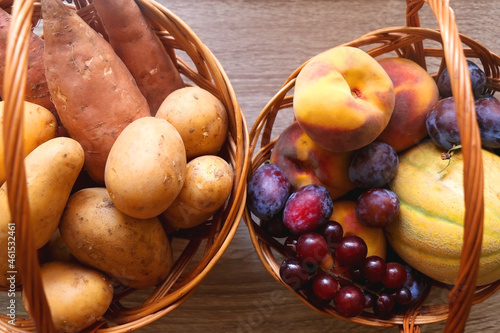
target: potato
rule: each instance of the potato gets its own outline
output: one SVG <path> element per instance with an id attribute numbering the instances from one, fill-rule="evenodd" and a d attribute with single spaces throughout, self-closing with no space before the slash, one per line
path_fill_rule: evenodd
<path id="1" fill-rule="evenodd" d="M 183 187 L 179 195 L 169 207 L 162 215 L 165 219 L 168 225 L 174 228 L 189 228 L 194 227 L 208 220 L 223 205 L 230 194 L 232 189 L 234 174 L 229 164 L 223 159 L 214 155 L 204 155 L 191 160 L 187 165 L 186 179 Z"/>
<path id="2" fill-rule="evenodd" d="M 157 216 L 171 204 L 180 191 L 184 182 L 186 169 L 186 153 L 181 137 L 175 128 L 169 123 L 163 119 L 152 117 L 144 117 L 127 126 L 117 139 L 110 152 L 105 170 L 105 183 L 111 198 L 116 207 L 124 213 L 136 218 L 145 219 Z"/>
<path id="3" fill-rule="evenodd" d="M 26 156 L 34 149 L 42 143 L 56 137 L 57 131 L 57 121 L 54 115 L 47 109 L 42 106 L 28 102 L 24 102 L 24 116 L 23 120 L 24 132 L 24 156 Z M 0 101 L 0 185 L 6 180 L 5 166 L 4 140 L 3 135 L 4 101 Z"/>
<path id="4" fill-rule="evenodd" d="M 73 186 L 82 168 L 84 161 L 84 154 L 81 145 L 73 139 L 65 137 L 57 137 L 42 144 L 33 150 L 25 159 L 25 166 L 31 223 L 36 249 L 40 248 L 47 243 L 56 229 Z M 0 215 L 6 217 L 6 223 L 13 222 L 8 204 L 4 207 L 0 207 Z M 8 183 L 6 182 L 0 187 L 0 191 L 8 191 Z M 4 204 L 8 203 L 6 199 Z"/>
<path id="5" fill-rule="evenodd" d="M 101 273 L 93 269 L 85 267 L 80 264 L 54 261 L 44 264 L 41 268 L 40 274 L 44 290 L 51 313 L 52 318 L 56 331 L 62 333 L 79 332 L 92 324 L 101 318 L 110 306 L 113 298 L 113 288 L 108 278 Z M 23 293 L 23 303 L 29 314 L 30 308 Z"/>
<path id="6" fill-rule="evenodd" d="M 228 117 L 226 109 L 220 100 L 208 91 L 196 86 L 192 86 L 179 89 L 171 93 L 163 102 L 157 112 L 156 117 L 162 118 L 168 121 L 175 127 L 182 137 L 185 147 L 188 161 L 197 156 L 208 155 L 215 155 L 220 149 L 226 140 L 228 128 Z"/>
<path id="7" fill-rule="evenodd" d="M 117 209 L 111 200 L 106 189 L 101 187 L 83 189 L 73 194 L 68 201 L 67 205 L 59 226 L 60 234 L 69 251 L 81 262 L 104 272 L 122 284 L 134 288 L 142 288 L 156 285 L 166 278 L 172 266 L 173 261 L 170 243 L 160 221 L 157 217 L 143 220 L 137 219 L 124 214 Z"/>

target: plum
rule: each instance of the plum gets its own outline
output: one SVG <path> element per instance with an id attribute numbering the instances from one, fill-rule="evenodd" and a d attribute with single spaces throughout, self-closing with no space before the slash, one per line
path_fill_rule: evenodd
<path id="1" fill-rule="evenodd" d="M 488 98 L 486 97 L 475 100 L 476 115 L 481 137 L 483 148 L 500 148 L 500 101 L 493 97 Z"/>
<path id="2" fill-rule="evenodd" d="M 286 227 L 294 234 L 302 234 L 313 231 L 321 227 L 328 222 L 333 212 L 333 201 L 328 190 L 323 186 L 316 184 L 310 184 L 302 187 L 291 194 L 285 205 L 283 213 L 283 221 Z"/>
<path id="3" fill-rule="evenodd" d="M 427 131 L 432 141 L 438 146 L 449 151 L 454 145 L 460 144 L 460 138 L 457 120 L 455 110 L 455 102 L 453 97 L 448 97 L 440 100 L 430 109 L 426 117 L 426 125 Z"/>
<path id="4" fill-rule="evenodd" d="M 399 160 L 396 151 L 387 143 L 375 141 L 355 152 L 349 166 L 349 178 L 357 187 L 364 188 L 381 187 L 393 179 L 397 171 Z"/>
<path id="5" fill-rule="evenodd" d="M 460 138 L 455 110 L 455 103 L 453 97 L 449 97 L 441 100 L 430 110 L 426 118 L 426 127 L 429 135 L 433 142 L 440 147 L 448 150 L 454 145 L 460 144 Z M 493 96 L 480 98 L 475 101 L 476 117 L 480 133 L 483 148 L 489 148 L 493 149 L 500 148 L 500 101 Z"/>
<path id="6" fill-rule="evenodd" d="M 471 83 L 472 88 L 475 98 L 479 98 L 483 94 L 486 84 L 487 79 L 484 71 L 473 62 L 469 60 L 467 60 Z M 451 84 L 449 74 L 446 67 L 441 73 L 438 78 L 437 83 L 440 94 L 444 98 L 452 96 Z"/>
<path id="7" fill-rule="evenodd" d="M 277 166 L 273 164 L 267 163 L 258 168 L 248 181 L 247 198 L 248 209 L 257 217 L 264 220 L 270 220 L 282 211 L 288 198 L 291 193 L 291 186 L 283 171 Z"/>

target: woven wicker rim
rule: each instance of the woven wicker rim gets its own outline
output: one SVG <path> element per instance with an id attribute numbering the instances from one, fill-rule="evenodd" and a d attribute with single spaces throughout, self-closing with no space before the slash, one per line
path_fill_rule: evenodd
<path id="1" fill-rule="evenodd" d="M 464 195 L 466 211 L 464 221 L 464 240 L 458 282 L 449 295 L 449 302 L 444 304 L 427 305 L 422 302 L 409 309 L 404 315 L 398 315 L 388 320 L 382 320 L 368 313 L 352 318 L 345 318 L 336 313 L 332 308 L 319 308 L 309 303 L 304 295 L 291 289 L 280 279 L 278 262 L 275 255 L 283 250 L 283 246 L 265 234 L 247 209 L 243 217 L 249 231 L 252 242 L 262 263 L 271 276 L 281 283 L 311 308 L 325 315 L 370 326 L 399 326 L 400 330 L 406 332 L 416 332 L 422 324 L 434 323 L 446 320 L 445 332 L 463 332 L 471 306 L 484 300 L 500 289 L 500 281 L 478 288 L 474 287 L 477 276 L 482 238 L 484 206 L 482 193 L 483 185 L 483 175 L 480 139 L 475 117 L 474 100 L 470 87 L 470 81 L 466 59 L 474 58 L 480 61 L 488 78 L 487 89 L 491 92 L 500 90 L 499 79 L 500 58 L 472 39 L 458 33 L 453 12 L 446 0 L 407 0 L 407 26 L 383 28 L 367 34 L 343 45 L 358 47 L 375 57 L 389 53 L 415 61 L 427 70 L 427 59 L 441 59 L 438 71 L 432 74 L 435 78 L 445 68 L 456 68 L 456 71 L 450 71 L 453 95 L 455 99 L 464 159 Z M 293 100 L 292 90 L 297 76 L 307 61 L 290 75 L 281 88 L 262 110 L 250 132 L 250 147 L 253 158 L 249 176 L 270 157 L 270 153 L 277 139 L 271 139 L 274 122 L 279 111 L 292 108 Z M 439 30 L 420 28 L 418 12 L 426 2 L 429 5 L 439 24 Z M 429 41 L 437 42 L 428 46 Z M 441 48 L 434 46 L 440 44 Z"/>
<path id="2" fill-rule="evenodd" d="M 120 303 L 120 299 L 134 292 L 131 288 L 115 295 L 113 302 L 105 317 L 112 325 L 103 320 L 88 328 L 85 332 L 126 332 L 135 330 L 160 318 L 176 308 L 189 298 L 220 258 L 233 238 L 244 211 L 246 195 L 246 177 L 250 163 L 248 127 L 232 86 L 222 66 L 211 52 L 183 20 L 160 4 L 149 0 L 136 0 L 142 12 L 172 56 L 188 85 L 196 85 L 209 91 L 220 99 L 228 111 L 229 125 L 229 134 L 221 153 L 232 166 L 234 173 L 234 183 L 231 195 L 225 205 L 204 228 L 200 228 L 200 234 L 190 237 L 181 255 L 176 260 L 171 272 L 164 282 L 156 287 L 140 306 L 129 308 Z M 53 331 L 50 314 L 41 285 L 37 253 L 34 249 L 29 220 L 24 170 L 22 160 L 22 106 L 27 64 L 27 35 L 41 18 L 39 1 L 10 1 L 0 1 L 0 6 L 13 14 L 7 51 L 6 71 L 3 79 L 6 83 L 5 94 L 4 136 L 7 178 L 9 185 L 9 202 L 13 219 L 16 224 L 17 260 L 22 282 L 23 294 L 27 299 L 31 309 L 30 318 L 16 318 L 16 326 L 8 324 L 9 317 L 0 315 L 0 331 L 25 332 L 32 331 L 49 332 Z M 96 30 L 102 29 L 91 5 L 91 1 L 74 1 L 74 9 Z M 202 258 L 194 261 L 197 254 Z"/>

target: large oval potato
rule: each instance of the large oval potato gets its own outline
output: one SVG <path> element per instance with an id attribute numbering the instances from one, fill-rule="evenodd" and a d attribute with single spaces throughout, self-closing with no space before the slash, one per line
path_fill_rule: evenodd
<path id="1" fill-rule="evenodd" d="M 28 102 L 24 102 L 24 116 L 23 120 L 24 136 L 24 156 L 26 156 L 34 149 L 42 143 L 47 141 L 56 137 L 58 128 L 57 120 L 53 114 L 48 109 L 36 104 Z M 4 101 L 0 101 L 0 186 L 6 179 L 4 156 L 3 121 L 4 117 Z"/>
<path id="2" fill-rule="evenodd" d="M 173 201 L 180 191 L 184 182 L 186 170 L 186 154 L 182 139 L 176 129 L 164 119 L 152 117 L 145 117 L 136 120 L 123 130 L 112 147 L 105 168 L 105 183 L 111 198 L 116 207 L 124 213 L 136 218 L 143 219 L 155 217 L 165 210 Z"/>
<path id="3" fill-rule="evenodd" d="M 113 298 L 113 288 L 108 278 L 101 273 L 95 270 L 76 263 L 62 262 L 55 261 L 44 264 L 41 268 L 40 274 L 43 287 L 51 313 L 56 332 L 65 333 L 79 332 L 92 324 L 101 318 L 110 306 Z M 24 296 L 22 300 L 29 314 L 29 307 Z"/>
<path id="4" fill-rule="evenodd" d="M 228 117 L 227 112 L 222 102 L 215 96 L 206 90 L 196 86 L 189 86 L 177 90 L 171 93 L 163 102 L 157 112 L 156 117 L 162 118 L 168 121 L 175 127 L 182 137 L 185 147 L 188 161 L 197 156 L 216 154 L 225 142 L 227 136 L 228 126 Z"/>
<path id="5" fill-rule="evenodd" d="M 153 286 L 161 282 L 169 273 L 173 263 L 172 252 L 169 241 L 160 221 L 157 217 L 142 220 L 131 217 L 118 210 L 110 198 L 107 189 L 100 187 L 83 189 L 73 194 L 69 199 L 59 226 L 61 236 L 68 249 L 79 261 L 103 271 L 123 285 L 135 288 L 141 288 Z"/>
<path id="6" fill-rule="evenodd" d="M 229 164 L 223 159 L 214 155 L 205 155 L 193 159 L 187 165 L 186 179 L 183 187 L 179 195 L 164 213 L 162 214 L 168 225 L 174 228 L 192 228 L 208 220 L 224 203 L 230 194 L 232 189 L 234 174 Z"/>
<path id="7" fill-rule="evenodd" d="M 39 249 L 48 242 L 58 225 L 66 203 L 71 193 L 74 184 L 83 166 L 84 160 L 84 153 L 80 144 L 71 138 L 63 137 L 57 137 L 41 144 L 25 157 L 25 166 L 30 214 L 30 221 L 35 239 L 35 247 Z M 13 222 L 7 200 L 1 200 L 0 205 L 0 214 L 3 220 L 2 224 Z M 7 197 L 8 185 L 6 181 L 1 187 L 0 191 L 5 191 L 4 195 Z"/>

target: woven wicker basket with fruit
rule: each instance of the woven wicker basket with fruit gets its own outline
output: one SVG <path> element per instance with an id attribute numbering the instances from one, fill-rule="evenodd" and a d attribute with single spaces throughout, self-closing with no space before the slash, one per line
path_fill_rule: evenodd
<path id="1" fill-rule="evenodd" d="M 499 252 L 500 210 L 498 175 L 500 171 L 500 104 L 493 94 L 499 90 L 498 81 L 500 58 L 472 39 L 458 33 L 453 13 L 447 1 L 408 0 L 407 5 L 407 26 L 386 28 L 371 32 L 355 40 L 327 50 L 310 59 L 292 73 L 282 87 L 262 111 L 250 132 L 253 159 L 248 181 L 247 207 L 244 217 L 253 243 L 264 266 L 273 277 L 287 287 L 310 307 L 323 314 L 371 326 L 398 326 L 405 332 L 419 331 L 421 325 L 446 320 L 446 332 L 463 332 L 470 307 L 497 291 L 500 286 Z M 427 2 L 438 20 L 439 30 L 420 28 L 418 12 Z M 272 130 L 277 117 L 289 120 L 289 126 L 279 134 Z M 437 290 L 448 291 L 450 296 L 443 302 L 428 295 Z"/>

